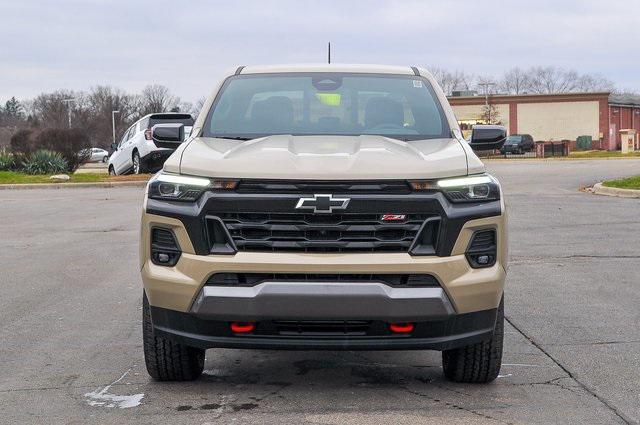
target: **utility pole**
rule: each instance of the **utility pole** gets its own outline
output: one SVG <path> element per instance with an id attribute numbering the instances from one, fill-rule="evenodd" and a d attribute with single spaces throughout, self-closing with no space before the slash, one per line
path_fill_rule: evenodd
<path id="1" fill-rule="evenodd" d="M 332 43 L 328 42 L 328 63 L 331 64 L 331 44 Z"/>
<path id="2" fill-rule="evenodd" d="M 120 112 L 118 111 L 120 110 L 112 110 L 112 128 L 113 140 L 112 144 L 114 144 L 116 143 L 115 126 L 115 114 Z"/>
<path id="3" fill-rule="evenodd" d="M 74 98 L 70 98 L 68 99 L 64 99 L 61 101 L 67 104 L 68 114 L 68 127 L 71 128 L 71 108 L 70 104 L 71 102 L 75 102 L 77 100 Z"/>
<path id="4" fill-rule="evenodd" d="M 489 106 L 488 101 L 488 92 L 489 86 L 492 86 L 496 84 L 497 83 L 485 81 L 487 82 L 482 82 L 478 83 L 478 85 L 484 88 L 485 100 L 485 105 L 488 109 Z"/>

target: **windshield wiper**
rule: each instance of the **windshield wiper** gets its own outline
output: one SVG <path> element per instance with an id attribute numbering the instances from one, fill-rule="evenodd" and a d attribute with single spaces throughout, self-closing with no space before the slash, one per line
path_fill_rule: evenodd
<path id="1" fill-rule="evenodd" d="M 215 136 L 211 136 L 211 137 L 223 139 L 236 140 L 245 141 L 253 139 L 248 137 L 234 136 L 219 136 L 213 135 Z"/>

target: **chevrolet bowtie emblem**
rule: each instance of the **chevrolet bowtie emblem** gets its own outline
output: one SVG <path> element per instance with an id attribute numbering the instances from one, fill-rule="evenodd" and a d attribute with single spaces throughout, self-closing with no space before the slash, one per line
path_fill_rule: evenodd
<path id="1" fill-rule="evenodd" d="M 308 209 L 313 210 L 314 213 L 331 213 L 335 210 L 343 210 L 347 208 L 350 198 L 335 198 L 330 194 L 315 194 L 313 198 L 300 198 L 295 208 L 298 209 Z"/>

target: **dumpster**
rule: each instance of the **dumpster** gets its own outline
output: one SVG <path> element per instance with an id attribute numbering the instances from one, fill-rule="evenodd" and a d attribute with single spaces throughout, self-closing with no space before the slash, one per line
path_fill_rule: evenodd
<path id="1" fill-rule="evenodd" d="M 592 136 L 584 135 L 582 136 L 578 136 L 576 140 L 576 146 L 577 150 L 592 150 Z"/>

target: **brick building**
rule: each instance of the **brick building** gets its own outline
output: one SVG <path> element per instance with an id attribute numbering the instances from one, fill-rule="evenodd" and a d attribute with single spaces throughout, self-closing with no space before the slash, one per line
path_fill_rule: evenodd
<path id="1" fill-rule="evenodd" d="M 593 149 L 619 150 L 621 142 L 620 129 L 636 129 L 640 134 L 640 96 L 610 94 L 609 92 L 590 93 L 540 94 L 508 95 L 491 95 L 488 102 L 493 105 L 498 112 L 500 122 L 508 128 L 510 134 L 531 134 L 536 141 L 576 140 L 577 136 L 591 136 Z M 485 96 L 451 96 L 449 100 L 463 129 L 468 128 L 477 123 L 481 123 L 482 110 L 485 103 Z M 640 139 L 636 135 L 636 147 L 640 149 Z"/>

